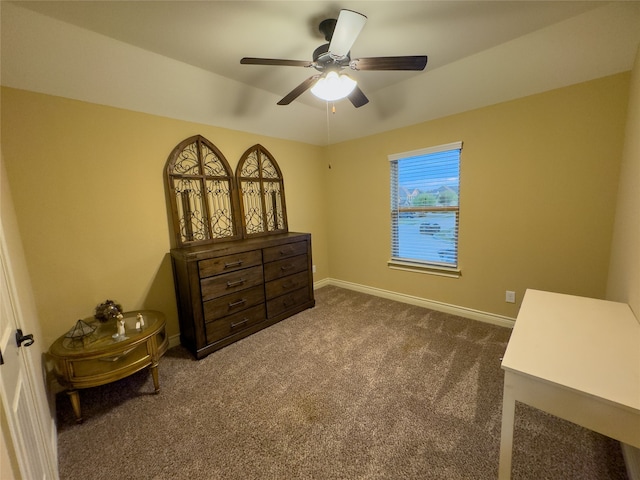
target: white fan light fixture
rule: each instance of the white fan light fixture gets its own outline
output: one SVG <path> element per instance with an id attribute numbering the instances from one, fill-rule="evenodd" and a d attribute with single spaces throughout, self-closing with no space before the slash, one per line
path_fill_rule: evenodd
<path id="1" fill-rule="evenodd" d="M 318 80 L 315 85 L 311 88 L 311 92 L 317 97 L 326 101 L 333 101 L 345 98 L 355 89 L 357 82 L 346 75 L 339 74 L 334 71 L 330 71 L 323 77 Z"/>
<path id="2" fill-rule="evenodd" d="M 269 58 L 243 57 L 239 63 L 249 65 L 288 66 L 312 68 L 320 72 L 309 77 L 292 90 L 279 101 L 277 105 L 288 105 L 310 89 L 314 96 L 329 102 L 347 98 L 356 109 L 367 104 L 369 100 L 353 79 L 340 73 L 344 68 L 359 71 L 422 71 L 427 65 L 427 55 L 358 58 L 352 59 L 350 53 L 351 48 L 366 23 L 367 17 L 360 13 L 342 8 L 337 19 L 328 18 L 320 22 L 319 29 L 328 43 L 321 45 L 313 51 L 312 60 L 300 60 Z"/>

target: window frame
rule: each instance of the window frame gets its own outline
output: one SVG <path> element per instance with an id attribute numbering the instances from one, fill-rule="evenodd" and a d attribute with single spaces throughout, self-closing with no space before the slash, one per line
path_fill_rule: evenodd
<path id="1" fill-rule="evenodd" d="M 411 271 L 457 278 L 461 276 L 459 253 L 460 209 L 460 185 L 463 141 L 459 141 L 405 152 L 388 155 L 390 166 L 390 209 L 391 257 L 388 262 L 388 266 L 393 269 Z M 456 206 L 448 205 L 420 206 L 400 206 L 399 164 L 403 160 L 439 153 L 449 152 L 458 149 L 457 165 L 458 173 L 458 200 Z M 397 246 L 396 241 L 399 237 L 398 230 L 398 225 L 401 213 L 428 213 L 431 212 L 455 212 L 455 261 L 450 263 L 425 260 L 408 257 L 399 257 L 394 250 Z"/>

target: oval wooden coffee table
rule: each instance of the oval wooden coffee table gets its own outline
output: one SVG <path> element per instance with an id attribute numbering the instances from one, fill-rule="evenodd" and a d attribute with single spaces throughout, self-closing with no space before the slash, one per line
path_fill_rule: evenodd
<path id="1" fill-rule="evenodd" d="M 67 389 L 77 422 L 82 422 L 82 417 L 78 389 L 98 386 L 120 380 L 149 366 L 157 394 L 159 392 L 158 361 L 168 348 L 168 338 L 165 331 L 165 319 L 163 313 L 148 310 L 124 312 L 125 332 L 124 336 L 113 336 L 118 332 L 115 318 L 102 324 L 92 317 L 83 320 L 96 329 L 91 335 L 81 339 L 73 339 L 63 335 L 53 343 L 49 350 L 49 356 L 55 364 L 54 372 L 60 384 Z M 144 327 L 135 328 L 138 321 L 137 314 L 141 314 L 144 320 Z"/>

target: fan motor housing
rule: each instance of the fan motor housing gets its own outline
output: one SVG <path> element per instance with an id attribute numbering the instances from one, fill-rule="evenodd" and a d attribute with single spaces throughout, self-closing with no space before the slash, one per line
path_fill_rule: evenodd
<path id="1" fill-rule="evenodd" d="M 348 54 L 344 57 L 338 59 L 332 56 L 329 51 L 330 44 L 328 43 L 320 46 L 314 50 L 312 58 L 315 64 L 314 68 L 319 71 L 335 70 L 338 71 L 350 64 L 350 54 Z"/>

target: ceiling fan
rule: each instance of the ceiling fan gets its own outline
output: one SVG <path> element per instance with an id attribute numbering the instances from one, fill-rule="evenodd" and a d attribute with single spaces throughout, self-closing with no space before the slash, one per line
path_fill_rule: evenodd
<path id="1" fill-rule="evenodd" d="M 347 97 L 356 108 L 366 105 L 369 100 L 355 82 L 346 75 L 339 73 L 344 69 L 348 67 L 353 70 L 389 71 L 394 70 L 407 70 L 422 71 L 426 66 L 428 56 L 398 56 L 388 57 L 350 58 L 350 50 L 365 24 L 367 17 L 357 12 L 343 9 L 337 19 L 326 19 L 320 23 L 319 29 L 329 43 L 321 45 L 313 52 L 312 61 L 243 57 L 239 63 L 251 65 L 292 66 L 312 67 L 319 72 L 305 80 L 279 101 L 277 105 L 287 105 L 309 89 L 317 96 L 329 101 L 341 99 Z M 330 85 L 336 85 L 340 83 L 346 83 L 345 90 L 338 93 L 322 94 L 319 90 Z"/>

